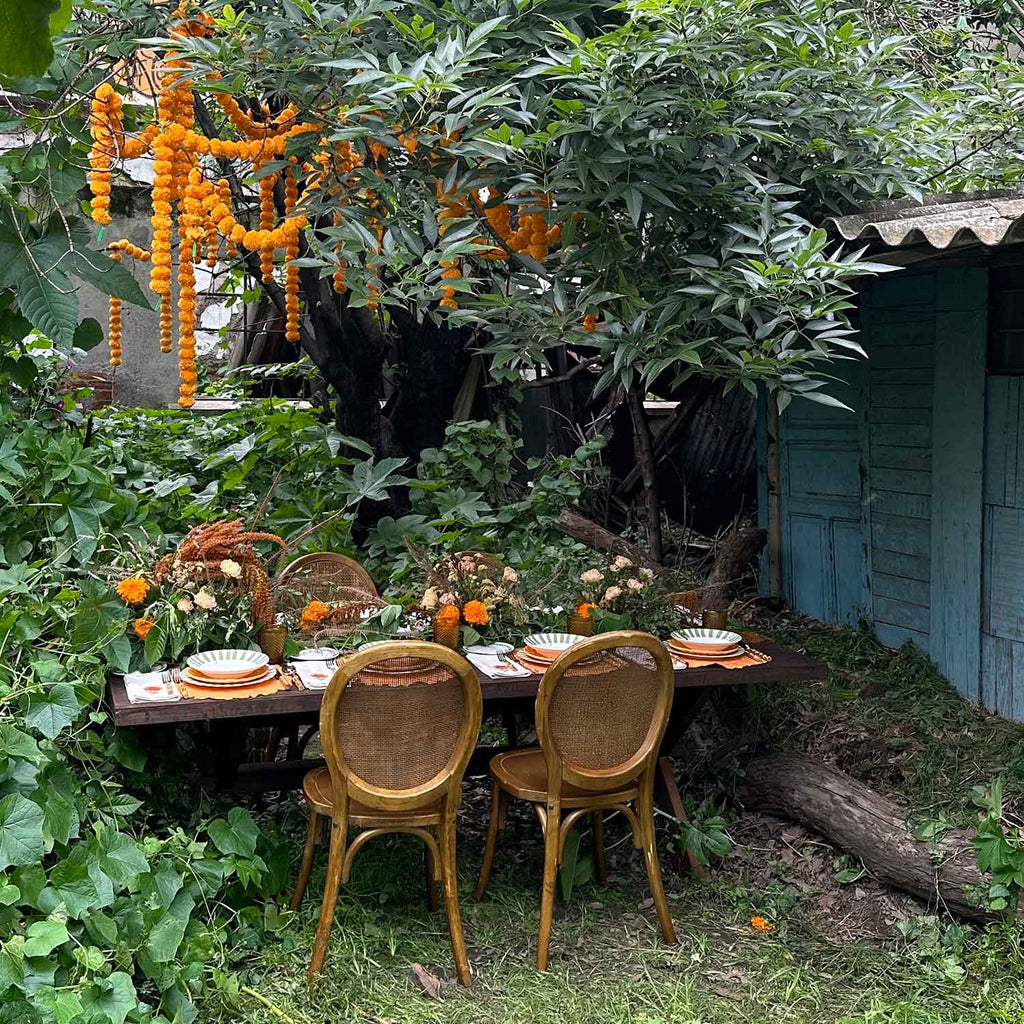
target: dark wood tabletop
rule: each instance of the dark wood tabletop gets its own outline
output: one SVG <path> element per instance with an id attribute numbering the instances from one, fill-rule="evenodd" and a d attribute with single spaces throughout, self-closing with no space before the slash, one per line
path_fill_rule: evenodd
<path id="1" fill-rule="evenodd" d="M 297 715 L 308 717 L 319 709 L 323 690 L 307 690 L 299 685 L 268 695 L 227 700 L 187 698 L 168 704 L 130 704 L 121 676 L 112 676 L 107 684 L 115 725 L 130 726 L 164 725 L 178 722 L 276 718 Z M 821 681 L 826 677 L 826 664 L 771 642 L 757 642 L 754 647 L 772 658 L 769 662 L 732 669 L 714 665 L 687 668 L 675 671 L 676 690 L 704 689 L 722 686 Z M 535 697 L 541 679 L 540 675 L 507 679 L 493 679 L 477 670 L 484 701 L 489 703 Z"/>

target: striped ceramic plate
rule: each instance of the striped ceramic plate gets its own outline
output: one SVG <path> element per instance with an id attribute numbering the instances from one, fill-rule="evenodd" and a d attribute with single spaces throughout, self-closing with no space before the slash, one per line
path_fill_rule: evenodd
<path id="1" fill-rule="evenodd" d="M 553 660 L 566 650 L 578 643 L 584 638 L 576 634 L 551 632 L 532 634 L 526 637 L 524 641 L 524 646 L 531 655 L 542 660 Z"/>
<path id="2" fill-rule="evenodd" d="M 198 670 L 211 677 L 224 677 L 241 675 L 265 666 L 269 663 L 269 657 L 260 651 L 239 649 L 218 649 L 190 656 L 187 660 L 188 666 Z"/>
<path id="3" fill-rule="evenodd" d="M 682 646 L 695 652 L 720 653 L 732 651 L 740 644 L 742 637 L 737 633 L 731 631 L 705 628 L 691 628 L 672 633 L 672 639 Z"/>

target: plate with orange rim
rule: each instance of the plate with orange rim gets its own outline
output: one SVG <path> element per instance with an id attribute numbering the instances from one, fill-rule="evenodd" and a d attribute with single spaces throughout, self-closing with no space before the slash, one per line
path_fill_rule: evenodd
<path id="1" fill-rule="evenodd" d="M 268 665 L 257 674 L 247 678 L 233 680 L 202 675 L 196 670 L 190 667 L 184 668 L 181 672 L 181 680 L 188 684 L 202 687 L 225 688 L 253 686 L 267 682 L 275 677 L 279 669 L 273 665 Z"/>

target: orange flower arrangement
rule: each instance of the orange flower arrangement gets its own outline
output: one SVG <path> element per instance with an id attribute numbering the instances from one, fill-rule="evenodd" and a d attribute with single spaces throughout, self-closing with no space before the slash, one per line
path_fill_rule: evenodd
<path id="1" fill-rule="evenodd" d="M 322 622 L 327 618 L 331 610 L 328 604 L 315 599 L 308 602 L 301 614 L 300 624 L 300 628 L 305 629 Z"/>
<path id="2" fill-rule="evenodd" d="M 756 930 L 763 933 L 767 933 L 773 930 L 773 925 L 765 918 L 761 916 L 755 916 L 751 918 L 751 926 Z"/>
<path id="3" fill-rule="evenodd" d="M 436 615 L 436 621 L 442 625 L 453 625 L 459 622 L 461 617 L 459 609 L 455 604 L 445 604 Z"/>
<path id="4" fill-rule="evenodd" d="M 135 634 L 144 641 L 155 623 L 153 619 L 148 617 L 136 618 L 133 623 L 133 627 Z"/>
<path id="5" fill-rule="evenodd" d="M 482 601 L 476 600 L 470 600 L 465 605 L 463 611 L 466 622 L 471 625 L 486 625 L 489 621 L 489 615 L 487 607 Z"/>
<path id="6" fill-rule="evenodd" d="M 141 577 L 130 577 L 118 582 L 116 589 L 118 596 L 127 604 L 138 604 L 144 602 L 149 592 L 149 583 Z"/>
<path id="7" fill-rule="evenodd" d="M 592 612 L 598 608 L 598 605 L 591 602 L 582 602 L 577 605 L 575 610 L 577 615 L 589 618 L 592 616 Z"/>

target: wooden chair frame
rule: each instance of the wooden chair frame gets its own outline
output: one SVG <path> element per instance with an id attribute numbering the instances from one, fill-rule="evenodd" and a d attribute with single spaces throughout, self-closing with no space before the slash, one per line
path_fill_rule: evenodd
<path id="1" fill-rule="evenodd" d="M 331 826 L 329 859 L 322 905 L 309 972 L 310 983 L 323 967 L 339 886 L 348 882 L 354 857 L 367 842 L 379 835 L 395 831 L 416 836 L 425 843 L 428 908 L 438 910 L 436 885 L 441 882 L 459 983 L 469 985 L 470 972 L 459 912 L 456 871 L 456 814 L 461 801 L 463 776 L 478 737 L 482 713 L 482 696 L 475 670 L 462 656 L 444 646 L 424 641 L 396 641 L 381 644 L 355 655 L 338 669 L 326 689 L 320 712 L 321 741 L 331 781 L 333 807 L 329 818 L 311 806 L 311 817 L 296 887 L 290 909 L 298 910 L 310 874 L 315 849 L 328 819 Z M 368 784 L 349 769 L 337 737 L 337 714 L 351 679 L 368 666 L 397 657 L 423 657 L 451 668 L 463 686 L 464 703 L 459 732 L 449 762 L 431 779 L 418 786 L 398 790 L 382 789 Z M 370 814 L 351 815 L 350 804 L 353 800 L 372 810 Z M 349 844 L 348 831 L 350 824 L 361 830 Z"/>
<path id="2" fill-rule="evenodd" d="M 634 847 L 642 851 L 664 942 L 675 945 L 676 937 L 662 882 L 654 832 L 653 791 L 659 749 L 666 728 L 675 688 L 672 661 L 663 644 L 652 635 L 637 631 L 615 631 L 591 637 L 565 652 L 547 669 L 540 685 L 535 704 L 536 729 L 547 772 L 547 790 L 545 802 L 532 801 L 544 835 L 544 868 L 536 965 L 539 970 L 547 969 L 558 870 L 562 861 L 566 836 L 579 819 L 589 814 L 593 824 L 595 851 L 595 873 L 599 883 L 605 884 L 606 876 L 603 841 L 603 812 L 620 810 L 632 827 Z M 549 716 L 552 699 L 565 672 L 583 659 L 619 647 L 641 648 L 655 660 L 660 684 L 648 733 L 630 760 L 606 770 L 585 770 L 565 762 L 552 735 Z M 492 799 L 486 847 L 474 899 L 482 900 L 493 862 L 499 831 L 505 828 L 508 800 L 517 795 L 504 787 L 493 768 L 502 755 L 492 761 Z M 568 783 L 586 792 L 562 802 L 563 783 Z"/>
<path id="3" fill-rule="evenodd" d="M 375 583 L 366 570 L 359 562 L 343 554 L 334 552 L 314 552 L 299 557 L 290 562 L 281 572 L 276 580 L 281 583 L 286 582 L 288 578 L 304 568 L 321 563 L 325 563 L 349 570 L 364 584 L 368 593 L 376 597 L 378 593 Z"/>

